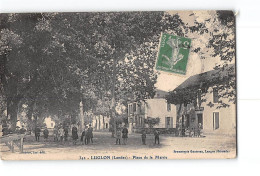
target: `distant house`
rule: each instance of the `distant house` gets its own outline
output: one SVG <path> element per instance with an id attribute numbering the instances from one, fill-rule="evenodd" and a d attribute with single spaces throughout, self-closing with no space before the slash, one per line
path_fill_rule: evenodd
<path id="1" fill-rule="evenodd" d="M 128 120 L 129 128 L 130 132 L 136 129 L 141 128 L 147 127 L 148 126 L 144 123 L 144 119 L 146 119 L 149 117 L 156 118 L 160 118 L 160 122 L 159 124 L 154 126 L 154 128 L 175 128 L 176 126 L 176 106 L 172 104 L 167 103 L 165 97 L 169 93 L 161 90 L 156 90 L 156 92 L 154 98 L 150 99 L 146 99 L 140 102 L 132 102 L 128 104 Z"/>
<path id="2" fill-rule="evenodd" d="M 95 130 L 103 130 L 108 131 L 110 126 L 110 120 L 109 116 L 105 115 L 97 115 L 93 116 L 92 122 L 92 126 L 94 129 Z"/>
<path id="3" fill-rule="evenodd" d="M 221 90 L 220 86 L 231 82 L 235 80 L 235 69 L 234 65 L 229 65 L 221 69 L 212 70 L 207 72 L 195 75 L 190 77 L 175 89 L 167 96 L 167 100 L 171 103 L 176 104 L 177 120 L 176 122 L 179 135 L 184 135 L 185 131 L 194 132 L 194 133 L 198 132 L 199 124 L 205 134 L 210 133 L 231 134 L 235 134 L 236 130 L 236 106 L 233 102 L 229 102 L 229 97 L 220 97 L 219 94 Z M 229 92 L 234 91 L 231 85 L 228 89 Z"/>
<path id="4" fill-rule="evenodd" d="M 53 129 L 55 126 L 55 121 L 52 121 L 54 120 L 50 117 L 46 117 L 44 120 L 44 124 L 45 123 L 47 128 L 49 129 Z"/>

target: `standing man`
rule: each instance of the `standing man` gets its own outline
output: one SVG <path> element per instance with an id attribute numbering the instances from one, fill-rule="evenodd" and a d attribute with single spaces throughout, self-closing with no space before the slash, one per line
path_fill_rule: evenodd
<path id="1" fill-rule="evenodd" d="M 39 141 L 40 135 L 41 130 L 39 126 L 37 125 L 35 129 L 35 135 L 36 141 L 40 142 Z"/>
<path id="2" fill-rule="evenodd" d="M 128 132 L 128 128 L 127 130 L 126 125 L 124 125 L 124 127 L 122 131 L 123 144 L 126 145 L 127 144 Z"/>
<path id="3" fill-rule="evenodd" d="M 116 145 L 120 145 L 121 133 L 121 131 L 119 127 L 116 132 Z"/>
<path id="4" fill-rule="evenodd" d="M 89 143 L 89 135 L 88 126 L 86 126 L 84 130 L 84 137 L 85 135 L 84 141 L 85 145 Z"/>
<path id="5" fill-rule="evenodd" d="M 158 130 L 155 130 L 154 134 L 155 138 L 155 145 L 156 143 L 160 144 L 159 140 L 159 136 L 160 134 Z"/>
<path id="6" fill-rule="evenodd" d="M 142 144 L 145 145 L 146 145 L 146 133 L 145 128 L 142 132 L 142 136 L 141 134 L 142 140 Z"/>
<path id="7" fill-rule="evenodd" d="M 61 126 L 58 131 L 59 138 L 61 143 L 63 143 L 64 133 L 64 129 L 61 127 L 63 126 Z"/>
<path id="8" fill-rule="evenodd" d="M 54 128 L 53 134 L 54 136 L 54 142 L 58 141 L 58 130 L 56 125 Z"/>
<path id="9" fill-rule="evenodd" d="M 64 129 L 64 138 L 66 142 L 68 140 L 68 136 L 69 130 L 67 125 Z"/>
<path id="10" fill-rule="evenodd" d="M 93 127 L 92 129 L 91 124 L 89 124 L 89 129 L 88 129 L 90 137 L 91 142 L 93 145 Z"/>

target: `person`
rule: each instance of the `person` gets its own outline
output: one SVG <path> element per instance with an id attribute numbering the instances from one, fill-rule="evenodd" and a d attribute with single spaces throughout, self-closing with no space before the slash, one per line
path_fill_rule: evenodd
<path id="1" fill-rule="evenodd" d="M 128 130 L 125 125 L 122 131 L 123 144 L 126 145 L 127 143 L 128 134 Z"/>
<path id="2" fill-rule="evenodd" d="M 156 143 L 160 144 L 159 140 L 159 136 L 160 134 L 158 130 L 155 130 L 154 134 L 155 138 L 155 145 Z"/>
<path id="3" fill-rule="evenodd" d="M 198 125 L 198 137 L 201 137 L 202 124 L 200 122 Z"/>
<path id="4" fill-rule="evenodd" d="M 146 131 L 144 130 L 143 129 L 141 137 L 142 139 L 142 144 L 145 145 L 146 145 Z"/>
<path id="5" fill-rule="evenodd" d="M 90 137 L 88 127 L 87 125 L 84 130 L 84 135 L 85 137 L 84 142 L 86 146 L 89 142 Z"/>
<path id="6" fill-rule="evenodd" d="M 72 134 L 73 144 L 76 145 L 76 142 L 78 138 L 78 130 L 75 124 L 72 128 Z"/>
<path id="7" fill-rule="evenodd" d="M 40 128 L 39 126 L 36 126 L 35 131 L 35 135 L 36 141 L 38 141 L 39 143 L 41 129 Z"/>
<path id="8" fill-rule="evenodd" d="M 54 142 L 58 141 L 58 130 L 56 126 L 55 125 L 53 133 L 54 137 Z"/>
<path id="9" fill-rule="evenodd" d="M 46 126 L 43 132 L 44 138 L 45 143 L 46 142 L 48 138 L 49 132 Z"/>
<path id="10" fill-rule="evenodd" d="M 4 136 L 9 134 L 8 125 L 6 124 L 4 124 L 2 125 L 3 129 L 2 130 L 3 134 L 2 135 Z"/>
<path id="11" fill-rule="evenodd" d="M 116 145 L 120 145 L 121 135 L 121 131 L 119 127 L 116 132 Z"/>
<path id="12" fill-rule="evenodd" d="M 89 137 L 91 141 L 92 145 L 93 143 L 93 127 L 92 129 L 91 124 L 89 124 L 89 128 L 88 129 L 89 133 Z"/>
<path id="13" fill-rule="evenodd" d="M 20 127 L 18 126 L 16 126 L 15 133 L 18 134 L 20 133 Z"/>
<path id="14" fill-rule="evenodd" d="M 82 132 L 81 137 L 81 141 L 83 146 L 85 139 L 85 128 Z"/>
<path id="15" fill-rule="evenodd" d="M 64 128 L 64 138 L 66 142 L 68 140 L 68 136 L 69 130 L 67 126 Z"/>
<path id="16" fill-rule="evenodd" d="M 58 135 L 61 143 L 63 143 L 64 134 L 64 130 L 61 126 L 58 131 Z"/>
<path id="17" fill-rule="evenodd" d="M 22 128 L 20 130 L 20 134 L 25 134 L 26 130 L 23 125 Z"/>

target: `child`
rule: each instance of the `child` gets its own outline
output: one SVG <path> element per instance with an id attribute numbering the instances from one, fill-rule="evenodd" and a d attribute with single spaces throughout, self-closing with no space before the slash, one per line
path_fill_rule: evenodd
<path id="1" fill-rule="evenodd" d="M 142 144 L 145 145 L 146 145 L 146 131 L 144 130 L 143 129 L 141 137 L 142 139 Z"/>
<path id="2" fill-rule="evenodd" d="M 120 145 L 121 134 L 121 130 L 118 128 L 116 132 L 116 145 L 119 144 Z"/>

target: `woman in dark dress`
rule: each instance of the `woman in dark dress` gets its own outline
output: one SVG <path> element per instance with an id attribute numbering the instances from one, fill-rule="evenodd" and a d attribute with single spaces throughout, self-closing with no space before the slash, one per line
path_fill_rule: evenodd
<path id="1" fill-rule="evenodd" d="M 73 144 L 77 145 L 76 144 L 76 142 L 78 138 L 78 134 L 77 127 L 74 125 L 72 128 L 72 134 Z"/>
<path id="2" fill-rule="evenodd" d="M 47 128 L 45 128 L 43 132 L 44 136 L 44 141 L 46 142 L 48 139 L 49 132 Z"/>
<path id="3" fill-rule="evenodd" d="M 127 143 L 128 134 L 128 130 L 125 125 L 122 131 L 123 144 L 126 145 Z"/>

